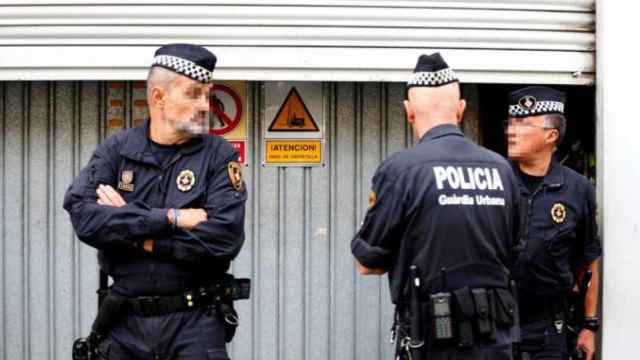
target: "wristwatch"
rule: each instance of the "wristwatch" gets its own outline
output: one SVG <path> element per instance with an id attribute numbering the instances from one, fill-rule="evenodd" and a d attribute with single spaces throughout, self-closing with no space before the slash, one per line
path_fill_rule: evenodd
<path id="1" fill-rule="evenodd" d="M 599 330 L 600 326 L 600 322 L 598 317 L 585 317 L 582 324 L 583 329 L 587 329 L 596 332 Z"/>

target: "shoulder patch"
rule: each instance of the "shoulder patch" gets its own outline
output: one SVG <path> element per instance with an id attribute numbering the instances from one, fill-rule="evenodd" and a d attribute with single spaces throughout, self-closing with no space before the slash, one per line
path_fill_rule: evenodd
<path id="1" fill-rule="evenodd" d="M 236 191 L 242 191 L 244 187 L 244 184 L 242 176 L 241 166 L 238 162 L 234 161 L 230 161 L 228 164 L 228 174 L 230 182 Z"/>

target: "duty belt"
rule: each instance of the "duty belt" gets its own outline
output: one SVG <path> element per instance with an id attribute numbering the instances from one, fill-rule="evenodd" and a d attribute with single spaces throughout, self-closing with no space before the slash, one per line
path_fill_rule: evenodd
<path id="1" fill-rule="evenodd" d="M 444 291 L 439 293 L 429 295 L 429 299 L 425 301 L 421 299 L 419 307 L 409 306 L 411 301 L 405 301 L 398 304 L 394 318 L 391 337 L 396 346 L 396 354 L 399 359 L 410 359 L 426 343 L 428 349 L 434 349 L 456 347 L 468 348 L 477 343 L 495 342 L 498 329 L 502 330 L 511 329 L 514 341 L 519 341 L 519 334 L 513 334 L 514 326 L 519 329 L 517 304 L 513 295 L 513 290 L 502 288 L 474 288 L 464 287 L 451 292 Z M 429 335 L 424 339 L 415 337 L 416 326 L 427 326 Z M 415 309 L 424 309 L 424 313 L 416 315 Z M 515 288 L 514 284 L 509 288 Z"/>
<path id="2" fill-rule="evenodd" d="M 250 283 L 248 279 L 233 279 L 230 284 L 219 283 L 208 287 L 201 287 L 196 290 L 185 292 L 179 295 L 169 296 L 150 296 L 130 298 L 126 298 L 123 305 L 126 312 L 130 314 L 146 317 L 157 316 L 188 310 L 226 303 L 236 300 L 245 299 L 249 299 Z"/>

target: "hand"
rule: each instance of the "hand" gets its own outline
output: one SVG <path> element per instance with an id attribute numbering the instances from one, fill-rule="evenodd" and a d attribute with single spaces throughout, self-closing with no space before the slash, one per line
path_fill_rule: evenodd
<path id="1" fill-rule="evenodd" d="M 593 360 L 593 355 L 595 351 L 595 334 L 592 330 L 584 329 L 580 331 L 577 342 L 577 349 L 582 351 L 586 356 L 586 360 Z"/>
<path id="2" fill-rule="evenodd" d="M 191 229 L 198 225 L 198 224 L 207 220 L 207 213 L 202 209 L 178 209 L 178 223 L 174 225 L 180 228 L 189 230 Z M 170 222 L 173 224 L 173 210 L 169 209 L 167 216 Z"/>
<path id="3" fill-rule="evenodd" d="M 358 261 L 356 259 L 356 266 L 359 273 L 365 275 L 382 275 L 387 272 L 386 271 L 385 269 L 381 268 L 369 268 L 363 265 Z"/>
<path id="4" fill-rule="evenodd" d="M 121 207 L 127 204 L 126 202 L 118 192 L 109 185 L 100 184 L 96 191 L 97 197 L 98 195 L 97 203 L 101 205 L 117 207 Z"/>
<path id="5" fill-rule="evenodd" d="M 152 239 L 145 239 L 143 243 L 143 249 L 144 251 L 149 253 L 153 253 L 154 244 L 154 240 Z"/>

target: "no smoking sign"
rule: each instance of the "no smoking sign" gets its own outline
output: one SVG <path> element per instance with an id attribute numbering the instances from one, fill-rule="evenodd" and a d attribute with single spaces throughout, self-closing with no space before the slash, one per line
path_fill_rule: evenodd
<path id="1" fill-rule="evenodd" d="M 246 115 L 246 83 L 242 81 L 224 81 L 226 82 L 215 83 L 211 92 L 210 99 L 210 133 L 223 137 L 229 142 L 240 152 L 240 163 L 246 163 L 246 144 L 247 138 Z"/>
<path id="2" fill-rule="evenodd" d="M 215 84 L 212 93 L 210 100 L 210 111 L 211 115 L 210 120 L 210 124 L 211 132 L 220 136 L 227 134 L 236 128 L 239 124 L 243 114 L 242 101 L 239 95 L 231 87 L 221 84 Z"/>

